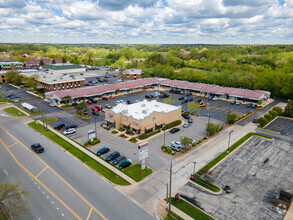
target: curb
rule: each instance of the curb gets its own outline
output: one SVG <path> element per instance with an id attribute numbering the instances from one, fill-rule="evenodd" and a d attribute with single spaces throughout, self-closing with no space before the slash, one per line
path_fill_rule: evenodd
<path id="1" fill-rule="evenodd" d="M 91 116 L 88 117 L 90 118 L 86 118 L 75 113 L 73 114 L 81 118 L 86 119 L 91 119 Z"/>
<path id="2" fill-rule="evenodd" d="M 209 192 L 210 193 L 217 195 L 221 194 L 223 192 L 221 187 L 218 186 L 214 184 L 212 184 L 216 186 L 221 190 L 218 192 L 214 192 L 200 185 L 195 182 L 194 182 L 189 179 L 188 178 L 188 182 L 189 182 L 199 187 L 200 188 L 205 190 Z"/>

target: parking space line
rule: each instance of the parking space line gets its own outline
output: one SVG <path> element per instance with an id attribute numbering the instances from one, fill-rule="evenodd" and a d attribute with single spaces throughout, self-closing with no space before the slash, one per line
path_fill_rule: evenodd
<path id="1" fill-rule="evenodd" d="M 93 209 L 91 208 L 87 217 L 87 220 L 90 218 L 91 213 Z"/>
<path id="2" fill-rule="evenodd" d="M 43 173 L 48 167 L 46 166 L 36 177 L 36 178 L 40 177 L 38 176 Z"/>
<path id="3" fill-rule="evenodd" d="M 9 148 L 19 143 L 17 142 L 15 142 L 15 143 L 8 146 L 7 148 Z"/>

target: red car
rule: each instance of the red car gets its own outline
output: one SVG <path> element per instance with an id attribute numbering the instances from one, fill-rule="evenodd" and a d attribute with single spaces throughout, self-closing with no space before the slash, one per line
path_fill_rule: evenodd
<path id="1" fill-rule="evenodd" d="M 89 100 L 85 103 L 89 104 L 92 104 L 92 101 Z"/>
<path id="2" fill-rule="evenodd" d="M 91 112 L 97 111 L 99 110 L 94 107 L 90 109 L 93 111 Z"/>
<path id="3" fill-rule="evenodd" d="M 84 84 L 84 86 L 89 86 L 89 84 Z"/>
<path id="4" fill-rule="evenodd" d="M 102 106 L 98 105 L 93 108 L 95 108 L 99 111 L 102 111 L 103 110 Z"/>
<path id="5" fill-rule="evenodd" d="M 111 99 L 112 99 L 116 98 L 112 95 L 108 97 Z"/>

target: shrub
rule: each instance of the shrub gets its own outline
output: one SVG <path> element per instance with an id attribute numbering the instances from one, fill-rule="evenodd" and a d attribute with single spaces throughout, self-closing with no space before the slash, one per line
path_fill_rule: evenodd
<path id="1" fill-rule="evenodd" d="M 160 130 L 156 130 L 150 133 L 145 133 L 141 134 L 138 138 L 141 140 L 145 139 L 151 136 L 160 132 Z"/>
<path id="2" fill-rule="evenodd" d="M 166 147 L 166 151 L 168 154 L 172 152 L 172 151 L 171 147 Z"/>
<path id="3" fill-rule="evenodd" d="M 287 105 L 286 106 L 284 111 L 284 115 L 289 117 L 293 117 L 293 101 L 291 100 L 289 100 Z"/>
<path id="4" fill-rule="evenodd" d="M 126 134 L 132 134 L 135 133 L 131 130 L 126 130 Z"/>
<path id="5" fill-rule="evenodd" d="M 84 146 L 90 145 L 94 145 L 100 143 L 100 139 L 99 139 L 95 137 L 94 139 L 93 137 L 93 141 L 89 140 L 88 141 L 84 143 Z"/>
<path id="6" fill-rule="evenodd" d="M 185 151 L 183 150 L 181 150 L 181 153 L 185 153 Z"/>
<path id="7" fill-rule="evenodd" d="M 196 143 L 192 143 L 192 146 L 196 146 L 197 144 Z"/>
<path id="8" fill-rule="evenodd" d="M 124 128 L 120 128 L 119 131 L 125 131 L 125 129 Z"/>
<path id="9" fill-rule="evenodd" d="M 129 141 L 133 143 L 136 143 L 137 141 L 138 140 L 134 137 L 132 137 Z"/>
<path id="10" fill-rule="evenodd" d="M 163 127 L 163 131 L 164 130 L 180 125 L 182 122 L 182 120 L 177 120 L 172 122 L 168 124 L 167 124 Z"/>
<path id="11" fill-rule="evenodd" d="M 273 118 L 271 114 L 265 114 L 264 116 L 268 121 L 268 122 L 272 120 L 272 118 Z"/>
<path id="12" fill-rule="evenodd" d="M 161 149 L 164 150 L 162 149 L 166 149 L 167 146 L 163 145 L 161 145 Z"/>
<path id="13" fill-rule="evenodd" d="M 206 128 L 205 130 L 211 135 L 215 134 L 215 133 L 220 131 L 220 124 L 208 123 Z"/>
<path id="14" fill-rule="evenodd" d="M 186 111 L 187 114 L 190 114 L 190 111 Z"/>
<path id="15" fill-rule="evenodd" d="M 271 114 L 273 119 L 277 117 L 278 116 L 278 112 L 273 110 L 270 110 L 269 112 L 270 116 Z"/>
<path id="16" fill-rule="evenodd" d="M 259 117 L 261 118 L 258 118 L 257 122 L 259 123 L 261 127 L 264 127 L 268 122 L 269 121 L 265 118 L 263 117 Z"/>
<path id="17" fill-rule="evenodd" d="M 198 140 L 197 144 L 199 144 L 203 141 L 201 140 L 202 139 Z"/>
<path id="18" fill-rule="evenodd" d="M 236 122 L 237 118 L 237 114 L 233 113 L 227 113 L 226 116 L 227 121 L 229 125 L 234 124 Z"/>
<path id="19" fill-rule="evenodd" d="M 119 133 L 117 132 L 119 131 L 114 130 L 110 133 L 115 134 Z"/>
<path id="20" fill-rule="evenodd" d="M 122 137 L 125 137 L 125 134 L 121 134 L 118 136 Z"/>
<path id="21" fill-rule="evenodd" d="M 280 117 L 282 115 L 283 111 L 281 107 L 276 106 L 276 108 L 275 106 L 272 110 L 276 111 Z"/>

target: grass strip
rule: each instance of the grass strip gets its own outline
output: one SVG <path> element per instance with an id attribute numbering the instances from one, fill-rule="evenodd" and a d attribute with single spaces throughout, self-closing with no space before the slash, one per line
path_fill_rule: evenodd
<path id="1" fill-rule="evenodd" d="M 181 199 L 180 199 L 176 201 L 174 197 L 172 197 L 171 200 L 171 204 L 185 213 L 194 219 L 199 220 L 213 220 L 215 219 L 205 213 L 201 211 L 201 210 L 187 202 Z"/>
<path id="2" fill-rule="evenodd" d="M 152 173 L 152 169 L 151 169 L 147 167 L 143 170 L 141 168 L 141 164 L 135 164 L 131 166 L 124 169 L 122 169 L 123 174 L 124 173 L 131 178 L 137 182 L 138 182 L 150 175 Z"/>
<path id="3" fill-rule="evenodd" d="M 247 140 L 251 137 L 255 135 L 256 136 L 257 136 L 269 139 L 273 139 L 272 137 L 265 135 L 252 132 L 250 132 L 240 139 L 229 148 L 229 152 L 231 153 L 232 152 L 236 149 Z M 207 172 L 220 161 L 228 155 L 227 151 L 224 151 L 224 152 L 210 162 L 199 171 L 200 172 L 205 173 Z"/>
<path id="4" fill-rule="evenodd" d="M 15 117 L 22 117 L 27 116 L 22 112 L 17 109 L 18 108 L 13 107 L 10 107 L 3 109 L 4 111 Z"/>
<path id="5" fill-rule="evenodd" d="M 93 169 L 113 183 L 120 185 L 130 185 L 130 183 L 112 171 L 105 167 L 101 164 L 83 152 L 75 147 L 71 144 L 49 130 L 50 131 L 45 131 L 43 126 L 41 124 L 37 124 L 34 122 L 29 122 L 28 125 L 45 136 L 53 141 L 62 147 L 76 157 Z"/>
<path id="6" fill-rule="evenodd" d="M 63 105 L 65 106 L 61 106 L 59 107 L 66 110 L 67 109 L 71 109 L 75 107 L 71 105 Z"/>
<path id="7" fill-rule="evenodd" d="M 165 216 L 164 220 L 185 220 L 173 212 L 171 210 L 170 213 L 168 213 L 166 217 Z"/>
<path id="8" fill-rule="evenodd" d="M 213 192 L 219 192 L 220 190 L 221 189 L 217 186 L 213 184 L 202 179 L 200 175 L 198 174 L 194 174 L 195 179 L 192 181 L 203 187 L 208 189 Z"/>
<path id="9" fill-rule="evenodd" d="M 47 118 L 47 122 L 47 123 L 54 122 L 58 120 L 57 118 L 51 117 L 52 118 Z M 44 123 L 45 121 L 46 123 L 46 120 L 44 119 L 40 119 L 40 121 Z"/>
<path id="10" fill-rule="evenodd" d="M 3 96 L 1 97 L 0 98 L 0 102 L 3 102 L 1 101 L 6 102 L 13 103 L 13 101 Z"/>

